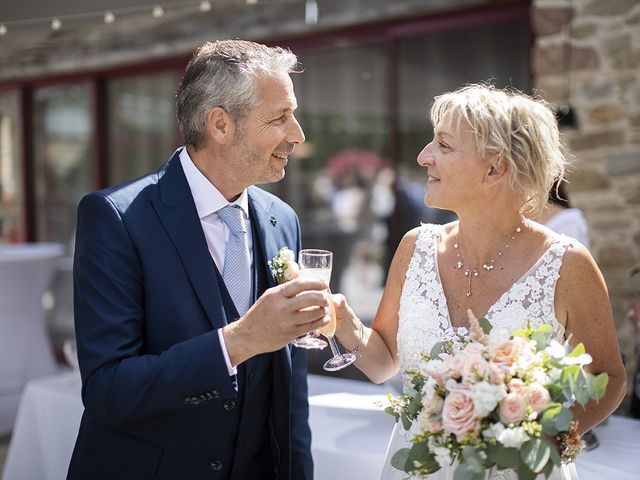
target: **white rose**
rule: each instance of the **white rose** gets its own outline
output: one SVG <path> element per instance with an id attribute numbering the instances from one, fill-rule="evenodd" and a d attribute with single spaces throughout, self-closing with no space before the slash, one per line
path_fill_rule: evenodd
<path id="1" fill-rule="evenodd" d="M 505 384 L 495 385 L 485 382 L 479 382 L 470 386 L 470 395 L 474 402 L 474 413 L 477 418 L 485 418 L 495 409 L 498 404 L 507 394 Z"/>
<path id="2" fill-rule="evenodd" d="M 445 447 L 436 447 L 433 451 L 435 458 L 436 462 L 443 468 L 445 468 L 452 463 L 451 453 L 449 449 Z"/>
<path id="3" fill-rule="evenodd" d="M 522 427 L 517 427 L 513 428 L 507 428 L 503 431 L 497 436 L 497 440 L 501 443 L 508 448 L 520 448 L 522 444 L 529 440 L 529 436 Z"/>

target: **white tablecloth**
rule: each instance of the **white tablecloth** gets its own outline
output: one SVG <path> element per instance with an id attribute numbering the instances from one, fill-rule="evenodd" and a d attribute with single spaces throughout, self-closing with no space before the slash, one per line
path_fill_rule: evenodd
<path id="1" fill-rule="evenodd" d="M 63 255 L 63 246 L 59 244 L 42 243 L 14 244 L 0 246 L 0 436 L 10 432 L 14 422 L 20 395 L 24 386 L 28 380 L 53 374 L 57 369 L 46 330 L 45 313 L 42 306 L 42 296 L 49 286 L 55 270 L 57 259 Z"/>
<path id="2" fill-rule="evenodd" d="M 376 480 L 383 462 L 388 437 L 393 425 L 393 419 L 382 411 L 376 403 L 384 398 L 385 387 L 353 381 L 314 376 L 310 376 L 310 421 L 313 437 L 312 451 L 315 463 L 315 480 Z M 14 431 L 9 448 L 3 480 L 60 480 L 65 478 L 82 412 L 79 377 L 75 374 L 67 373 L 31 381 L 24 390 Z M 614 416 L 595 430 L 602 446 L 590 452 L 584 452 L 578 459 L 579 480 L 637 480 L 640 476 L 640 421 Z"/>

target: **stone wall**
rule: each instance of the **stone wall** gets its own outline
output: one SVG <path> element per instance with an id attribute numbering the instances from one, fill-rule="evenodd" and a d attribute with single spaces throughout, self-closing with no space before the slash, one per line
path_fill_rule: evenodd
<path id="1" fill-rule="evenodd" d="M 576 113 L 577 127 L 563 129 L 565 140 L 574 157 L 569 188 L 570 201 L 585 212 L 589 224 L 593 254 L 603 273 L 610 293 L 614 315 L 623 351 L 627 356 L 629 373 L 635 366 L 635 332 L 627 316 L 630 299 L 640 297 L 640 273 L 631 279 L 630 270 L 640 262 L 640 2 L 636 0 L 534 0 L 532 7 L 532 20 L 535 36 L 533 59 L 534 84 L 545 98 L 554 103 L 570 103 Z"/>

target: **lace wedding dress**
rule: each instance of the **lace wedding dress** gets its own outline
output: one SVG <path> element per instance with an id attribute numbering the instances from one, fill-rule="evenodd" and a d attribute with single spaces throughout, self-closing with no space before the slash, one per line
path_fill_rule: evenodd
<path id="1" fill-rule="evenodd" d="M 436 260 L 437 246 L 443 227 L 439 225 L 425 224 L 420 229 L 413 255 L 408 268 L 400 302 L 397 338 L 401 372 L 418 368 L 420 352 L 429 352 L 434 344 L 445 339 L 453 340 L 455 336 L 450 320 Z M 547 323 L 553 325 L 554 337 L 559 341 L 564 341 L 564 327 L 555 319 L 554 304 L 554 292 L 564 254 L 572 239 L 561 235 L 556 235 L 552 244 L 527 272 L 507 290 L 489 310 L 486 317 L 494 327 L 507 328 L 512 331 L 525 326 L 528 318 L 534 327 Z M 381 480 L 399 480 L 411 477 L 389 465 L 392 455 L 401 448 L 408 447 L 411 435 L 398 423 L 395 427 L 390 440 L 382 473 Z M 550 478 L 554 480 L 577 480 L 575 466 L 571 464 L 555 468 Z M 426 477 L 430 480 L 453 480 L 455 468 L 451 466 Z M 514 471 L 504 470 L 492 472 L 490 480 L 516 480 L 517 476 Z M 457 333 L 466 333 L 466 328 L 459 328 Z M 537 479 L 543 479 L 545 475 L 540 475 Z"/>

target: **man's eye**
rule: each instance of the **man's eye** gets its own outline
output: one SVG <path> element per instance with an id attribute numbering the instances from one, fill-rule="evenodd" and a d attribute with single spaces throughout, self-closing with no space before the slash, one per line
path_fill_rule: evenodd
<path id="1" fill-rule="evenodd" d="M 450 147 L 445 143 L 441 141 L 439 143 L 438 141 L 438 146 L 439 144 L 440 148 L 445 149 L 449 149 Z"/>

